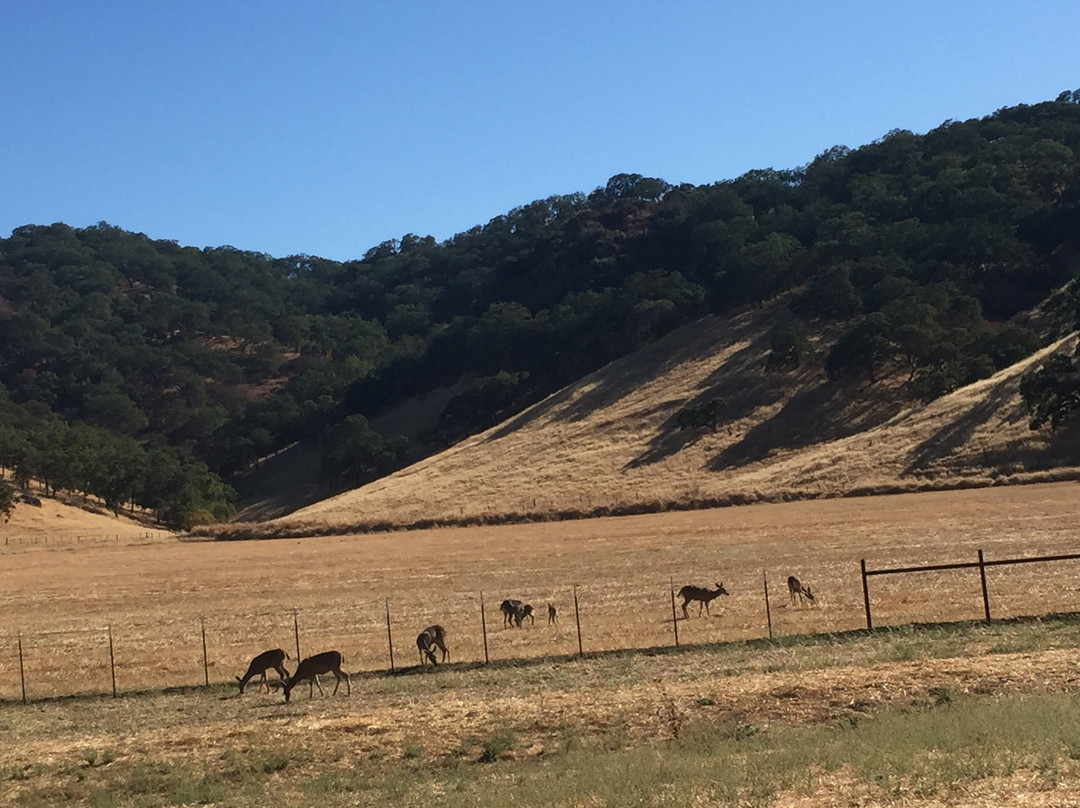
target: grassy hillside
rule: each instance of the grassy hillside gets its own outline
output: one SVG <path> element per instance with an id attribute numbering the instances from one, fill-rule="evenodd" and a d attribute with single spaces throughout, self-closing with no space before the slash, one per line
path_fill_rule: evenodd
<path id="1" fill-rule="evenodd" d="M 582 485 L 554 464 L 547 473 L 574 486 L 575 502 L 556 491 L 558 506 L 583 510 L 658 499 L 717 496 L 713 483 L 670 484 L 665 461 L 691 441 L 654 421 L 673 415 L 661 401 L 651 420 L 630 409 L 648 443 L 618 433 L 627 416 L 611 402 L 633 406 L 637 365 L 613 380 L 611 366 L 682 327 L 681 340 L 726 346 L 690 354 L 723 360 L 722 381 L 661 376 L 643 351 L 645 380 L 675 385 L 674 398 L 710 407 L 719 396 L 726 435 L 697 442 L 702 464 L 718 480 L 731 468 L 880 423 L 905 403 L 935 400 L 1002 370 L 1043 346 L 1049 334 L 1023 317 L 1080 271 L 1080 95 L 1069 91 L 1052 102 L 1003 109 L 980 119 L 949 121 L 922 135 L 896 129 L 856 149 L 836 145 L 797 168 L 756 170 L 708 185 L 672 185 L 660 179 L 621 173 L 593 191 L 534 201 L 440 243 L 410 233 L 377 246 L 356 261 L 336 262 L 303 255 L 278 258 L 228 247 L 195 249 L 109 226 L 25 225 L 0 241 L 0 466 L 49 490 L 82 492 L 114 509 L 140 507 L 176 529 L 234 515 L 237 486 L 247 502 L 283 466 L 294 501 L 250 515 L 266 518 L 320 496 L 371 482 L 506 422 L 534 427 L 554 413 L 571 427 L 594 402 L 612 421 L 600 434 L 628 451 L 598 450 L 605 477 L 622 470 L 621 487 Z M 428 485 L 416 514 L 540 510 L 543 491 L 494 496 L 466 506 L 450 480 Z M 758 368 L 767 353 L 777 373 L 759 379 L 736 370 Z M 767 323 L 739 313 L 778 300 Z M 719 318 L 715 338 L 695 321 Z M 867 383 L 874 394 L 860 399 L 849 391 Z M 839 386 L 826 388 L 809 376 L 822 373 Z M 820 356 L 804 364 L 802 354 L 816 344 Z M 1066 317 L 1075 329 L 1077 299 Z M 577 381 L 598 378 L 601 390 Z"/>
<path id="2" fill-rule="evenodd" d="M 432 522 L 473 523 L 599 515 L 676 508 L 1022 482 L 1080 476 L 1080 449 L 1075 432 L 1032 432 L 1018 388 L 1021 375 L 1051 351 L 1075 346 L 1071 336 L 996 374 L 923 405 L 897 394 L 904 375 L 888 375 L 872 385 L 841 385 L 827 380 L 821 360 L 826 344 L 798 370 L 786 373 L 765 372 L 771 330 L 790 316 L 784 299 L 728 318 L 707 317 L 589 375 L 495 427 L 390 476 L 261 525 L 233 524 L 228 533 L 264 535 L 317 533 Z M 676 429 L 676 414 L 687 405 L 715 398 L 725 401 L 719 428 Z"/>

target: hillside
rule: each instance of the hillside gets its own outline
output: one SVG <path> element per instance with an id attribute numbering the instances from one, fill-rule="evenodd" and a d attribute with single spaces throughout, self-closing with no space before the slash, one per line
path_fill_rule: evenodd
<path id="1" fill-rule="evenodd" d="M 42 491 L 33 490 L 35 504 L 21 503 L 14 509 L 8 522 L 0 524 L 0 550 L 13 551 L 36 546 L 63 545 L 117 541 L 128 543 L 163 539 L 171 535 L 147 519 L 132 518 L 126 515 L 115 516 L 104 508 L 76 497 L 37 496 Z"/>
<path id="2" fill-rule="evenodd" d="M 1072 336 L 994 375 L 924 405 L 911 403 L 895 389 L 903 380 L 892 376 L 873 385 L 843 386 L 827 380 L 819 357 L 794 373 L 766 373 L 770 329 L 789 315 L 784 300 L 728 318 L 706 317 L 570 385 L 503 423 L 390 476 L 261 525 L 233 524 L 227 534 L 272 535 L 330 532 L 430 522 L 476 522 L 597 515 L 607 513 L 1020 482 L 1080 476 L 1080 446 L 1073 431 L 1051 437 L 1047 431 L 1032 432 L 1018 388 L 1021 374 L 1055 348 L 1072 348 Z M 727 401 L 720 429 L 676 430 L 675 414 L 689 403 L 718 397 Z"/>
<path id="3" fill-rule="evenodd" d="M 238 505 L 248 518 L 265 518 L 399 472 L 414 480 L 434 454 L 442 470 L 461 460 L 484 474 L 482 502 L 465 504 L 456 471 L 428 479 L 419 509 L 409 488 L 373 502 L 375 512 L 401 518 L 599 508 L 730 496 L 730 468 L 772 466 L 789 452 L 881 424 L 905 406 L 946 396 L 1007 368 L 1076 325 L 1080 296 L 1065 300 L 1053 329 L 1025 317 L 1080 274 L 1080 92 L 1066 92 L 1053 102 L 1001 109 L 981 119 L 950 121 L 923 135 L 897 129 L 855 149 L 835 145 L 797 168 L 755 170 L 707 185 L 678 185 L 636 174 L 619 174 L 591 192 L 537 199 L 444 241 L 406 233 L 343 263 L 306 255 L 279 258 L 226 246 L 198 249 L 111 226 L 25 225 L 0 242 L 0 465 L 18 481 L 95 498 L 112 510 L 141 509 L 175 530 L 231 519 Z M 553 435 L 556 456 L 581 428 L 600 436 L 575 450 L 584 479 L 554 463 L 533 469 L 543 486 L 522 492 L 519 469 L 476 462 L 472 445 L 492 442 L 519 466 L 545 455 L 541 427 Z M 678 432 L 666 421 L 694 399 L 726 423 L 721 435 Z M 710 481 L 677 481 L 685 458 L 695 459 Z M 666 378 L 659 367 L 679 354 L 674 345 L 692 370 Z M 778 490 L 818 486 L 814 475 L 769 483 Z M 515 452 L 506 430 L 538 443 L 536 454 Z M 755 375 L 767 355 L 775 373 Z M 281 489 L 293 495 L 289 502 L 270 502 Z"/>

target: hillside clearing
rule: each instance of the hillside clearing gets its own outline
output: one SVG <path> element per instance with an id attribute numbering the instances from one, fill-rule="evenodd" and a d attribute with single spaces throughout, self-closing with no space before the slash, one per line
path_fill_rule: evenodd
<path id="1" fill-rule="evenodd" d="M 764 372 L 771 328 L 787 320 L 786 302 L 780 300 L 726 319 L 706 318 L 590 375 L 499 425 L 392 475 L 262 524 L 240 523 L 213 534 L 239 537 L 318 534 L 429 523 L 469 524 L 816 498 L 1008 484 L 1080 477 L 1080 433 L 1031 432 L 1019 388 L 1020 376 L 1052 351 L 1071 349 L 1077 337 L 1070 337 L 997 374 L 925 405 L 906 401 L 887 381 L 861 388 L 845 388 L 826 381 L 819 359 L 790 374 Z M 725 402 L 725 421 L 716 432 L 674 429 L 674 416 L 684 405 L 718 398 Z"/>

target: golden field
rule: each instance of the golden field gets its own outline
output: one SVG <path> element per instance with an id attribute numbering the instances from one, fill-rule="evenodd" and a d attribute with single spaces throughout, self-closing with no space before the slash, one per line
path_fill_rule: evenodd
<path id="1" fill-rule="evenodd" d="M 838 632 L 865 627 L 859 561 L 865 558 L 870 568 L 973 561 L 981 548 L 988 560 L 1076 552 L 1077 483 L 1054 483 L 961 491 L 823 500 L 567 522 L 245 542 L 193 542 L 169 538 L 1 547 L 0 602 L 8 618 L 0 639 L 0 699 L 20 698 L 17 641 L 21 631 L 28 698 L 110 691 L 108 633 L 111 629 L 120 692 L 203 684 L 202 624 L 205 628 L 210 682 L 229 682 L 259 650 L 280 646 L 295 655 L 294 616 L 303 654 L 334 648 L 345 653 L 348 671 L 382 671 L 390 668 L 386 615 L 389 605 L 395 667 L 417 665 L 416 633 L 433 622 L 447 627 L 452 663 L 484 661 L 480 597 L 484 595 L 489 659 L 572 655 L 579 649 L 573 611 L 575 584 L 580 608 L 582 647 L 587 652 L 672 646 L 671 586 L 724 584 L 730 595 L 713 602 L 710 616 L 697 617 L 697 604 L 678 623 L 680 643 L 693 645 L 768 637 L 763 580 L 769 581 L 773 630 L 776 635 Z M 870 582 L 875 626 L 982 618 L 982 603 L 977 570 L 874 577 Z M 989 568 L 988 581 L 993 617 L 1080 611 L 1080 561 Z M 537 625 L 505 629 L 498 603 L 509 596 L 534 604 Z M 791 573 L 812 585 L 819 602 L 814 606 L 789 604 L 785 581 Z M 547 626 L 547 603 L 559 608 L 559 625 Z"/>
<path id="2" fill-rule="evenodd" d="M 1066 697 L 1080 686 L 1076 654 L 1080 629 L 1072 623 L 999 623 L 983 628 L 841 634 L 864 625 L 859 560 L 875 567 L 975 560 L 978 548 L 992 559 L 1075 552 L 1077 485 L 1073 482 L 959 491 L 826 500 L 570 522 L 248 542 L 191 542 L 160 536 L 6 546 L 0 559 L 0 601 L 8 618 L 0 647 L 0 803 L 24 805 L 257 805 L 271 796 L 279 805 L 441 804 L 455 787 L 466 791 L 450 805 L 496 803 L 508 777 L 539 780 L 526 804 L 549 804 L 548 766 L 618 766 L 619 757 L 677 742 L 680 732 L 787 732 L 862 720 L 880 710 L 922 711 L 943 699 L 979 698 L 965 712 L 1007 696 L 1024 701 Z M 1063 805 L 1080 798 L 1067 756 L 1052 767 L 1010 764 L 949 784 L 921 775 L 928 797 L 908 794 L 906 774 L 887 788 L 842 767 L 760 803 L 784 805 Z M 871 592 L 876 626 L 981 619 L 982 603 L 976 570 L 873 578 Z M 287 706 L 279 693 L 237 692 L 232 681 L 253 654 L 273 645 L 294 649 L 293 608 L 304 654 L 333 647 L 345 652 L 353 693 L 310 697 L 302 686 Z M 989 590 L 994 617 L 1080 611 L 1080 561 L 989 568 Z M 732 593 L 713 602 L 711 616 L 677 621 L 684 652 L 673 652 L 670 586 L 717 581 Z M 415 632 L 434 621 L 448 628 L 452 663 L 418 676 Z M 537 605 L 537 625 L 504 629 L 497 602 L 511 595 Z M 789 605 L 784 581 L 793 572 L 814 586 L 819 605 Z M 602 795 L 612 786 L 573 778 L 590 798 L 564 798 L 559 804 L 614 805 Z M 694 780 L 686 805 L 736 804 Z M 16 632 L 22 632 L 29 705 L 20 704 Z M 111 690 L 106 627 L 112 630 L 120 699 L 104 696 Z M 763 575 L 769 576 L 775 643 L 766 642 Z M 387 598 L 392 622 L 397 676 L 387 676 Z M 578 659 L 572 599 L 577 584 L 585 658 Z M 205 620 L 211 687 L 203 684 L 200 618 Z M 480 592 L 485 598 L 490 666 L 483 665 Z M 475 768 L 489 754 L 525 769 Z M 559 607 L 559 626 L 545 624 L 548 602 Z M 600 759 L 573 757 L 593 748 Z M 639 653 L 594 653 L 634 647 Z"/>

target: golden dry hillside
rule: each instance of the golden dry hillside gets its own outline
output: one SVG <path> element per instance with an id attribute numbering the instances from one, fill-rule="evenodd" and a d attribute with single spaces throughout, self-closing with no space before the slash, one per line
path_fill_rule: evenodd
<path id="1" fill-rule="evenodd" d="M 90 544 L 109 542 L 129 543 L 160 539 L 172 535 L 156 526 L 148 519 L 131 518 L 125 515 L 115 517 L 109 510 L 78 497 L 59 498 L 39 496 L 42 492 L 36 488 L 29 492 L 36 503 L 19 502 L 14 509 L 8 522 L 0 524 L 0 548 L 32 546 Z"/>
<path id="2" fill-rule="evenodd" d="M 1031 431 L 1018 387 L 1021 375 L 1050 351 L 1073 345 L 1075 335 L 981 382 L 924 405 L 905 400 L 896 390 L 903 378 L 853 388 L 827 382 L 820 355 L 793 373 L 765 373 L 770 330 L 789 316 L 782 300 L 771 305 L 724 319 L 707 317 L 578 381 L 499 425 L 390 476 L 264 523 L 231 526 L 236 535 L 293 535 L 444 522 L 458 523 L 553 518 L 859 494 L 1015 483 L 1080 476 L 1080 452 L 1076 436 Z M 684 405 L 716 397 L 724 398 L 726 419 L 718 430 L 679 431 L 673 417 Z"/>

